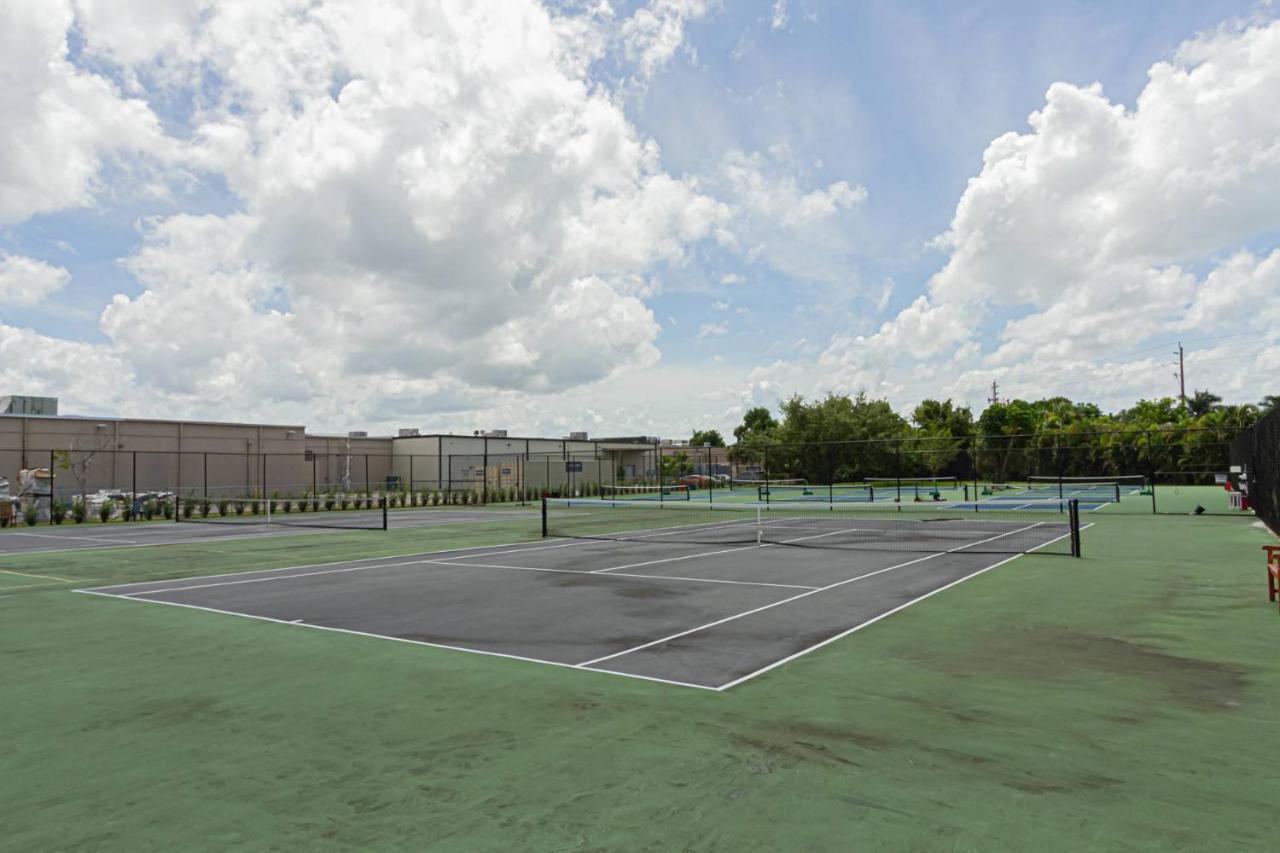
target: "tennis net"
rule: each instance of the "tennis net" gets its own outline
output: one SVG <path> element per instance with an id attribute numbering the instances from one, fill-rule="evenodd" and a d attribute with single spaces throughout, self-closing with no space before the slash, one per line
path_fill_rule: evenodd
<path id="1" fill-rule="evenodd" d="M 1028 476 L 1027 490 L 1035 493 L 1046 492 L 1061 498 L 1078 497 L 1092 501 L 1119 502 L 1123 496 L 1140 493 L 1147 488 L 1147 478 L 1142 475 L 1127 475 L 1103 477 L 1073 477 L 1036 476 Z"/>
<path id="2" fill-rule="evenodd" d="M 728 479 L 729 489 L 757 490 L 774 486 L 805 486 L 809 482 L 804 478 L 782 478 L 764 479 L 734 478 Z"/>
<path id="3" fill-rule="evenodd" d="M 775 484 L 758 486 L 757 495 L 759 500 L 767 503 L 780 502 L 830 502 L 871 501 L 875 500 L 874 490 L 870 485 L 852 484 L 808 485 L 783 485 Z"/>
<path id="4" fill-rule="evenodd" d="M 603 484 L 600 488 L 600 498 L 606 500 L 668 501 L 673 500 L 686 501 L 690 499 L 688 486 L 683 484 L 655 485 L 615 485 Z"/>
<path id="5" fill-rule="evenodd" d="M 368 497 L 362 496 L 285 499 L 266 499 L 250 498 L 228 499 L 178 498 L 174 519 L 181 523 L 205 523 L 256 526 L 265 525 L 356 530 L 384 530 L 388 529 L 386 497 Z"/>
<path id="6" fill-rule="evenodd" d="M 1031 552 L 1080 556 L 1080 525 L 1077 500 L 1026 501 L 1011 509 L 983 503 L 860 503 L 824 505 L 786 504 L 757 505 L 688 503 L 660 505 L 573 499 L 545 499 L 542 508 L 543 536 L 653 543 L 687 543 L 717 545 L 778 545 L 861 550 L 1018 554 Z"/>
<path id="7" fill-rule="evenodd" d="M 865 484 L 883 492 L 900 490 L 904 493 L 921 494 L 928 494 L 936 491 L 959 490 L 959 484 L 957 478 L 953 476 L 940 476 L 938 477 L 869 477 L 864 479 Z"/>

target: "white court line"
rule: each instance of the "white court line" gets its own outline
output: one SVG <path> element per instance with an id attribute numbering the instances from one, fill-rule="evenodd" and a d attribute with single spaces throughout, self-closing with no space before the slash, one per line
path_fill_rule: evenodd
<path id="1" fill-rule="evenodd" d="M 50 534 L 43 534 L 20 531 L 12 531 L 0 535 L 7 536 L 23 536 L 61 540 L 82 541 L 90 541 L 120 543 L 122 540 L 114 538 L 109 538 L 82 536 Z M 133 544 L 126 541 L 125 539 L 125 544 Z"/>
<path id="2" fill-rule="evenodd" d="M 149 604 L 158 604 L 239 617 L 299 628 L 305 628 L 455 651 L 572 669 L 580 669 L 576 665 L 562 662 L 433 642 L 417 640 L 350 629 L 296 622 L 263 616 L 202 606 L 159 600 L 143 600 L 131 597 L 84 589 L 74 591 L 92 595 Z M 680 681 L 651 676 L 612 672 L 607 670 L 585 670 L 605 675 L 620 676 L 681 687 L 688 687 L 715 692 L 716 688 L 708 685 Z"/>
<path id="3" fill-rule="evenodd" d="M 748 525 L 756 522 L 752 519 L 737 518 L 720 521 L 710 521 L 660 527 L 655 527 L 632 530 L 632 529 L 591 534 L 584 538 L 607 539 L 611 541 L 640 542 L 649 541 L 648 536 L 655 538 L 673 535 L 691 530 L 706 529 L 715 529 L 720 527 L 738 525 Z M 683 507 L 671 511 L 678 512 L 698 511 L 697 506 L 692 510 Z M 640 534 L 635 538 L 630 538 L 623 535 L 629 533 Z M 706 512 L 715 512 L 707 508 Z M 629 509 L 622 512 L 636 511 Z"/>
<path id="4" fill-rule="evenodd" d="M 227 586 L 290 580 L 309 577 L 385 568 L 399 567 L 429 562 L 425 560 L 412 560 L 402 562 L 371 565 L 359 565 L 286 575 L 277 575 L 269 577 L 245 578 L 217 582 L 139 591 L 131 593 L 115 593 L 119 597 L 133 597 Z"/>
<path id="5" fill-rule="evenodd" d="M 90 547 L 7 550 L 0 547 L 0 556 L 7 557 L 35 554 L 78 553 L 89 551 L 100 551 L 158 547 L 173 545 L 198 544 L 214 543 L 247 539 L 261 539 L 297 535 L 307 535 L 342 532 L 328 529 L 308 529 L 288 528 L 286 531 L 231 536 L 227 535 L 208 536 L 141 543 L 113 544 L 99 548 Z M 118 542 L 122 540 L 111 539 L 106 541 Z M 5 534 L 0 534 L 1 542 Z M 52 538 L 69 538 L 60 536 Z"/>
<path id="6" fill-rule="evenodd" d="M 349 532 L 339 528 L 303 528 L 285 525 L 268 525 L 261 523 L 253 526 L 267 529 L 240 535 L 210 535 L 168 539 L 157 542 L 134 542 L 113 538 L 100 538 L 96 541 L 113 543 L 100 548 L 84 547 L 24 549 L 7 550 L 0 546 L 0 556 L 15 556 L 27 554 L 43 554 L 153 547 L 172 545 L 199 544 L 279 537 L 327 534 Z M 149 523 L 139 523 L 138 529 L 130 529 L 126 535 L 134 536 L 173 530 L 177 523 L 160 521 Z M 0 534 L 0 544 L 4 536 L 13 535 L 41 536 L 45 538 L 77 540 L 82 537 L 47 534 L 35 534 L 15 531 Z M 504 515 L 535 518 L 539 515 L 536 511 L 521 512 L 503 511 Z M 489 547 L 505 547 L 506 542 L 491 546 L 471 546 L 467 549 L 448 549 L 444 551 L 423 553 L 444 553 L 456 550 L 465 550 Z M 250 522 L 240 522 L 245 526 L 250 526 Z"/>
<path id="7" fill-rule="evenodd" d="M 935 553 L 853 577 L 735 615 L 724 618 L 628 649 L 581 663 L 577 666 L 586 667 L 670 641 L 674 639 L 704 630 L 803 598 L 843 586 L 850 583 L 900 568 L 920 563 L 953 552 L 945 551 Z M 964 546 L 969 547 L 1009 534 L 1004 534 Z"/>
<path id="8" fill-rule="evenodd" d="M 860 630 L 925 599 L 1025 555 L 1015 554 L 960 578 L 862 622 L 846 630 L 786 657 L 717 687 L 717 691 L 724 691 L 797 659 Z M 1068 533 L 1050 540 L 1037 548 L 1056 542 L 1071 535 Z"/>
<path id="9" fill-rule="evenodd" d="M 174 586 L 131 592 L 113 593 L 119 597 L 137 598 L 137 597 L 210 588 L 268 582 L 282 581 L 319 576 L 424 564 L 432 564 L 460 568 L 470 567 L 587 575 L 591 573 L 582 571 L 488 564 L 450 562 L 442 560 L 419 559 L 399 562 L 350 566 L 284 575 L 275 575 L 267 577 L 243 578 L 182 586 Z M 759 586 L 805 589 L 817 589 L 810 586 L 694 578 L 641 575 L 631 575 L 631 577 Z M 619 573 L 614 576 L 625 577 L 629 575 Z"/>
<path id="10" fill-rule="evenodd" d="M 625 577 L 645 579 L 682 581 L 702 583 L 768 587 L 777 588 L 817 590 L 813 586 L 764 582 L 741 581 L 721 579 L 655 575 L 617 572 L 607 575 L 607 577 Z M 457 568 L 472 568 L 507 569 L 521 571 L 554 573 L 580 575 L 587 577 L 600 573 L 592 571 L 504 565 L 498 564 L 462 563 L 442 561 L 422 560 L 421 563 Z"/>
<path id="11" fill-rule="evenodd" d="M 609 670 L 589 669 L 588 665 L 596 661 L 592 661 L 579 664 L 571 664 L 503 653 L 480 650 L 458 646 L 407 639 L 355 630 L 307 624 L 300 622 L 291 622 L 262 616 L 195 605 L 186 604 L 155 599 L 143 599 L 135 596 L 168 591 L 173 588 L 158 589 L 126 594 L 107 592 L 102 590 L 116 589 L 153 583 L 162 583 L 166 581 L 150 581 L 106 587 L 95 589 L 78 589 L 73 591 L 105 597 L 129 600 L 153 604 L 165 604 L 173 606 L 247 618 L 283 624 L 291 624 L 335 632 L 381 639 L 387 639 L 412 644 L 472 653 L 563 667 L 581 669 L 588 668 L 589 671 L 678 686 L 692 687 L 699 689 L 720 691 L 725 690 L 734 685 L 754 676 L 754 674 L 743 677 L 729 684 L 716 687 L 705 685 Z M 551 546 L 539 546 L 531 548 L 521 548 L 517 549 L 513 547 L 524 543 L 512 543 L 483 546 L 469 546 L 464 548 L 448 549 L 416 555 L 391 555 L 375 559 L 388 560 L 395 560 L 403 557 L 478 551 L 485 551 L 494 555 L 530 550 L 539 550 L 550 547 L 563 547 L 591 540 L 575 540 Z M 925 561 L 949 552 L 940 552 L 901 564 L 883 569 L 855 578 L 848 579 L 824 588 L 815 588 L 799 596 L 794 596 L 771 605 L 729 618 L 733 619 L 802 597 L 847 583 L 897 568 Z M 217 575 L 208 575 L 198 579 L 204 579 L 220 577 L 231 577 L 240 574 L 272 572 L 276 573 L 295 570 L 301 568 L 305 568 L 340 565 L 354 561 L 336 561 L 331 563 L 308 564 L 270 569 L 253 570 L 249 572 L 233 573 L 225 573 Z M 462 564 L 440 560 L 411 560 L 406 562 L 396 563 L 387 563 L 350 567 L 350 570 L 377 568 L 381 566 L 389 567 L 417 563 L 433 563 L 443 565 L 457 565 L 465 567 L 466 564 Z M 838 638 L 831 638 L 788 658 L 790 660 Z M 1069 535 L 1068 533 L 1035 547 L 1044 547 Z M 1023 555 L 1015 555 L 988 568 L 990 569 Z M 511 548 L 508 552 L 490 551 L 490 549 Z M 461 559 L 468 555 L 461 555 L 457 557 L 445 558 L 450 561 Z M 982 542 L 977 542 L 961 547 L 970 547 Z M 763 672 L 773 668 L 772 665 L 758 672 Z M 288 577 L 305 575 L 292 575 L 279 578 L 284 580 Z M 484 554 L 473 554 L 472 556 L 484 556 Z M 1009 535 L 1014 530 L 999 536 Z M 1093 525 L 1082 526 L 1082 530 Z M 511 568 L 503 565 L 498 568 Z M 660 576 L 656 579 L 668 579 Z M 597 661 L 604 660 L 608 658 L 600 658 Z M 690 631 L 703 630 L 700 628 Z M 690 579 L 694 580 L 706 580 L 704 579 Z M 664 640 L 654 642 L 664 642 Z"/>
<path id="12" fill-rule="evenodd" d="M 636 568 L 703 557 L 715 556 L 747 550 L 753 550 L 761 546 L 752 544 L 713 551 L 645 561 L 594 570 L 591 573 L 602 574 L 616 572 L 623 569 Z"/>
<path id="13" fill-rule="evenodd" d="M 622 569 L 635 568 L 671 562 L 681 561 L 767 547 L 773 547 L 852 532 L 869 532 L 880 533 L 892 531 L 891 528 L 875 528 L 849 527 L 813 535 L 783 540 L 775 543 L 771 542 L 741 546 L 720 550 L 640 562 L 596 570 L 592 573 L 610 573 Z M 1040 521 L 1002 534 L 951 549 L 955 551 L 1035 528 L 1047 522 Z M 778 524 L 773 529 L 786 526 L 786 519 L 778 518 Z M 903 533 L 912 533 L 916 531 L 903 529 Z M 1035 548 L 1044 547 L 1045 543 Z"/>
<path id="14" fill-rule="evenodd" d="M 187 578 L 173 578 L 142 581 L 76 590 L 88 592 L 125 589 L 129 587 L 144 586 L 190 580 L 206 580 L 225 577 L 239 577 L 250 574 L 281 573 L 300 569 L 350 565 L 354 563 L 365 563 L 375 560 L 403 560 L 407 558 L 422 558 L 459 552 L 486 551 L 478 554 L 464 554 L 450 559 L 461 559 L 467 556 L 485 556 L 490 553 L 486 549 L 510 548 L 510 551 L 492 551 L 492 556 L 537 549 L 514 548 L 532 539 L 519 542 L 488 545 L 470 546 L 427 552 L 418 552 L 361 559 L 353 559 L 278 567 L 272 567 L 194 576 Z M 587 540 L 570 540 L 554 546 L 538 546 L 542 548 L 563 547 L 585 544 Z M 254 538 L 250 537 L 221 537 L 216 539 L 199 541 L 223 541 L 230 538 Z M 376 568 L 378 565 L 368 565 L 363 568 Z M 66 549 L 76 551 L 89 549 Z M 51 553 L 46 551 L 37 553 Z"/>
<path id="15" fill-rule="evenodd" d="M 589 540 L 575 540 L 562 541 L 554 545 L 543 545 L 524 548 L 513 547 L 524 543 L 511 543 L 483 546 L 475 546 L 372 558 L 365 560 L 346 560 L 272 568 L 256 569 L 199 576 L 183 579 L 164 579 L 152 581 L 141 581 L 98 588 L 75 590 L 90 592 L 106 590 L 120 590 L 134 586 L 147 586 L 185 580 L 205 580 L 231 577 L 237 580 L 221 583 L 150 589 L 137 592 L 120 592 L 111 594 L 122 597 L 271 580 L 284 580 L 289 578 L 328 574 L 333 572 L 307 572 L 289 575 L 281 574 L 277 576 L 248 578 L 242 576 L 251 574 L 282 573 L 307 568 L 320 568 L 330 566 L 342 566 L 334 572 L 393 567 L 431 562 L 464 567 L 468 564 L 424 559 L 441 554 L 502 548 L 507 550 L 494 551 L 472 554 L 462 554 L 445 560 L 458 560 L 477 557 L 498 556 L 529 551 L 585 545 Z M 400 560 L 400 562 L 382 562 L 365 565 L 371 560 Z"/>
<path id="16" fill-rule="evenodd" d="M 824 587 L 820 587 L 791 597 L 717 620 L 605 656 L 593 659 L 577 664 L 578 667 L 589 668 L 601 662 L 626 655 L 694 633 L 704 630 L 788 603 L 862 579 L 938 557 L 942 553 L 936 553 L 913 560 L 859 575 Z"/>
<path id="17" fill-rule="evenodd" d="M 613 573 L 619 570 L 693 559 L 762 548 L 788 544 L 854 531 L 862 528 L 842 528 L 840 530 L 774 542 L 747 545 L 713 551 L 640 562 L 596 570 L 591 573 Z M 814 587 L 800 587 L 802 588 L 815 589 Z M 871 528 L 876 531 L 880 528 Z M 784 520 L 778 519 L 779 523 Z"/>
<path id="18" fill-rule="evenodd" d="M 25 577 L 38 579 L 55 581 L 65 583 L 74 583 L 75 581 L 69 579 L 47 575 L 30 573 L 9 569 L 0 569 L 0 574 L 10 574 Z"/>
<path id="19" fill-rule="evenodd" d="M 0 587 L 0 597 L 16 592 L 21 591 L 35 589 L 47 589 L 59 585 L 55 582 L 50 581 L 43 583 L 26 584 L 15 586 Z"/>

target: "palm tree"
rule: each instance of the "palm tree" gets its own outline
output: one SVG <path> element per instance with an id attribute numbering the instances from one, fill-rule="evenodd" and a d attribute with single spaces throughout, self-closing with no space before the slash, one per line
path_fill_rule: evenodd
<path id="1" fill-rule="evenodd" d="M 1221 402 L 1223 398 L 1207 390 L 1196 390 L 1192 396 L 1186 400 L 1187 412 L 1193 417 L 1200 417 L 1210 412 Z"/>

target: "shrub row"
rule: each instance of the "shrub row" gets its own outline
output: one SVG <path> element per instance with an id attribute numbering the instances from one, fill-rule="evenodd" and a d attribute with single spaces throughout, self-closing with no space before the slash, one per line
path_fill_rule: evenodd
<path id="1" fill-rule="evenodd" d="M 473 490 L 460 491 L 432 490 L 394 492 L 386 496 L 389 508 L 479 505 L 487 499 L 489 503 L 531 502 L 540 499 L 542 492 L 539 488 L 510 486 L 490 488 L 487 493 Z M 379 497 L 363 495 L 328 494 L 319 496 L 285 497 L 273 493 L 270 511 L 287 513 L 371 509 L 377 506 Z M 174 516 L 174 501 L 167 499 L 149 499 L 136 506 L 130 500 L 106 500 L 97 509 L 99 522 L 106 523 L 116 516 L 125 521 L 164 519 L 171 520 Z M 218 516 L 222 517 L 256 515 L 263 511 L 263 504 L 257 501 L 194 498 L 183 500 L 181 512 L 184 518 Z M 84 501 L 76 498 L 68 503 L 57 498 L 50 503 L 50 521 L 61 525 L 69 518 L 76 524 L 84 523 L 89 517 L 88 508 Z M 570 489 L 566 486 L 555 486 L 546 491 L 551 497 L 594 496 L 600 494 L 600 485 L 589 481 Z M 39 523 L 36 505 L 32 502 L 23 511 L 22 521 L 30 527 Z"/>

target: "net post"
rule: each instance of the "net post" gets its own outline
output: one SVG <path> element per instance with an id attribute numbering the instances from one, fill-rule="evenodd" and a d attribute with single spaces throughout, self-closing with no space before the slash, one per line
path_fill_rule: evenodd
<path id="1" fill-rule="evenodd" d="M 546 496 L 544 496 L 541 501 L 541 534 L 542 538 L 548 538 L 548 508 Z"/>
<path id="2" fill-rule="evenodd" d="M 663 486 L 664 482 L 663 475 L 663 463 L 659 442 L 655 439 L 654 446 L 655 461 L 658 489 L 659 504 L 663 503 Z"/>
<path id="3" fill-rule="evenodd" d="M 830 508 L 834 510 L 834 483 L 836 468 L 834 457 L 834 445 L 830 443 L 825 445 L 826 455 L 826 474 L 828 481 L 828 503 Z"/>
<path id="4" fill-rule="evenodd" d="M 1071 532 L 1072 556 L 1078 558 L 1082 557 L 1081 544 L 1079 506 L 1079 499 L 1072 499 L 1070 503 L 1069 523 Z"/>
<path id="5" fill-rule="evenodd" d="M 268 497 L 265 503 L 265 513 L 266 523 L 269 527 L 273 522 L 273 510 L 274 500 Z"/>
<path id="6" fill-rule="evenodd" d="M 707 485 L 708 503 L 712 504 L 714 500 L 713 498 L 714 482 L 712 472 L 712 451 L 711 446 L 708 442 L 706 445 L 706 464 L 705 473 Z"/>
<path id="7" fill-rule="evenodd" d="M 388 516 L 388 497 L 384 494 L 381 500 L 381 528 L 384 532 L 389 529 Z"/>
<path id="8" fill-rule="evenodd" d="M 1115 484 L 1115 502 L 1120 502 L 1121 498 L 1121 489 L 1118 480 Z"/>

